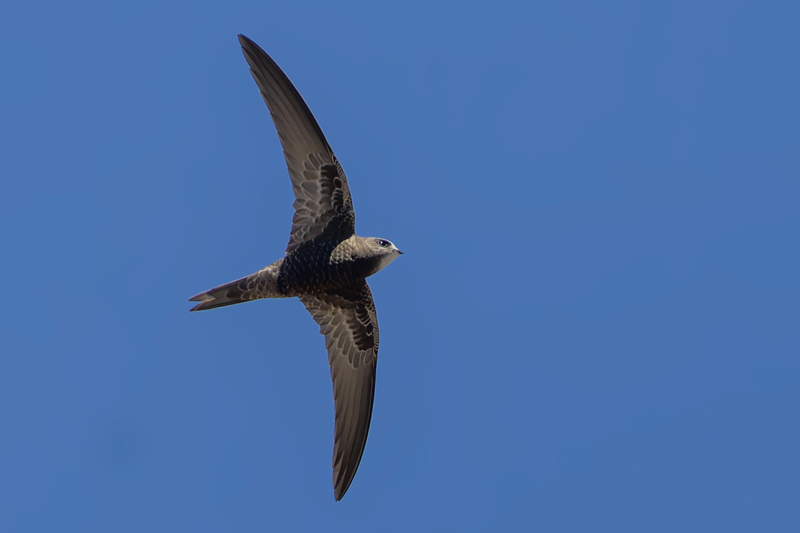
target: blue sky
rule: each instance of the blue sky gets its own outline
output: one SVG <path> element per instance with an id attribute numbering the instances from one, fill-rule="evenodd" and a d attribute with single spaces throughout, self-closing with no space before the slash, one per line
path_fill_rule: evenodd
<path id="1" fill-rule="evenodd" d="M 800 129 L 797 5 L 790 2 L 606 2 L 488 3 L 473 7 L 445 3 L 219 2 L 44 3 L 6 5 L 0 27 L 0 149 L 1 153 L 0 236 L 4 301 L 0 323 L 0 531 L 9 532 L 93 531 L 400 531 L 798 531 L 800 492 L 800 305 Z M 323 338 L 298 300 L 263 301 L 190 315 L 188 296 L 259 269 L 282 255 L 291 223 L 291 189 L 276 134 L 239 48 L 236 33 L 249 35 L 277 60 L 308 102 L 349 176 L 360 234 L 388 237 L 407 253 L 372 279 L 382 338 L 373 422 L 361 468 L 344 500 L 335 504 L 331 486 L 332 398 Z"/>

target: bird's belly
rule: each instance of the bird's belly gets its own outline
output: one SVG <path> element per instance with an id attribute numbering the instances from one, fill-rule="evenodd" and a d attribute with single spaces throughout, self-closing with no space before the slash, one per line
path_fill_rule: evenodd
<path id="1" fill-rule="evenodd" d="M 285 296 L 298 296 L 306 294 L 324 292 L 340 288 L 351 284 L 354 280 L 352 269 L 345 263 L 331 263 L 328 257 L 315 257 L 294 258 L 290 257 L 285 258 L 278 279 L 278 288 Z"/>

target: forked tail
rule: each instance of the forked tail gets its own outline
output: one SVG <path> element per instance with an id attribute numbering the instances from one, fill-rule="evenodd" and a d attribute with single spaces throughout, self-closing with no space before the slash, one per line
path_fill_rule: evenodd
<path id="1" fill-rule="evenodd" d="M 192 297 L 189 301 L 200 302 L 189 311 L 196 311 L 216 308 L 253 300 L 263 298 L 271 298 L 284 296 L 277 291 L 277 277 L 282 259 L 251 275 L 214 288 Z"/>
<path id="2" fill-rule="evenodd" d="M 249 276 L 214 288 L 190 298 L 190 301 L 200 302 L 189 311 L 196 311 L 216 308 L 252 300 L 248 296 L 247 284 Z"/>

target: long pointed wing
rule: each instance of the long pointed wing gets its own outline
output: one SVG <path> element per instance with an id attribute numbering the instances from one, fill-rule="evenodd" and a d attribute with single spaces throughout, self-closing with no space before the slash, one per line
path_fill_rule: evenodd
<path id="1" fill-rule="evenodd" d="M 335 500 L 340 500 L 348 489 L 357 471 L 365 446 L 371 418 L 374 395 L 379 332 L 376 313 L 371 292 L 366 282 L 362 280 L 353 286 L 331 293 L 301 296 L 301 300 L 320 327 L 320 331 L 325 337 L 332 377 L 335 407 L 335 424 L 334 447 L 332 463 Z"/>
<path id="2" fill-rule="evenodd" d="M 240 43 L 254 79 L 270 112 L 282 145 L 295 196 L 294 206 L 295 210 L 290 237 L 286 252 L 290 253 L 303 243 L 325 233 L 325 237 L 339 242 L 354 234 L 355 218 L 346 177 L 310 110 L 290 80 L 270 57 L 257 45 L 244 35 L 239 35 Z"/>

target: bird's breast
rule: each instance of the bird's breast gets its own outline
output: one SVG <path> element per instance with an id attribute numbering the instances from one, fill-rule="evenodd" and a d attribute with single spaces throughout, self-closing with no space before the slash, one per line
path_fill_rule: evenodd
<path id="1" fill-rule="evenodd" d="M 331 257 L 336 244 L 312 242 L 299 248 L 291 254 L 285 257 L 278 277 L 277 284 L 279 291 L 286 296 L 297 296 L 305 294 L 322 292 L 350 285 L 354 282 L 371 274 L 371 268 L 361 260 L 351 257 Z"/>

